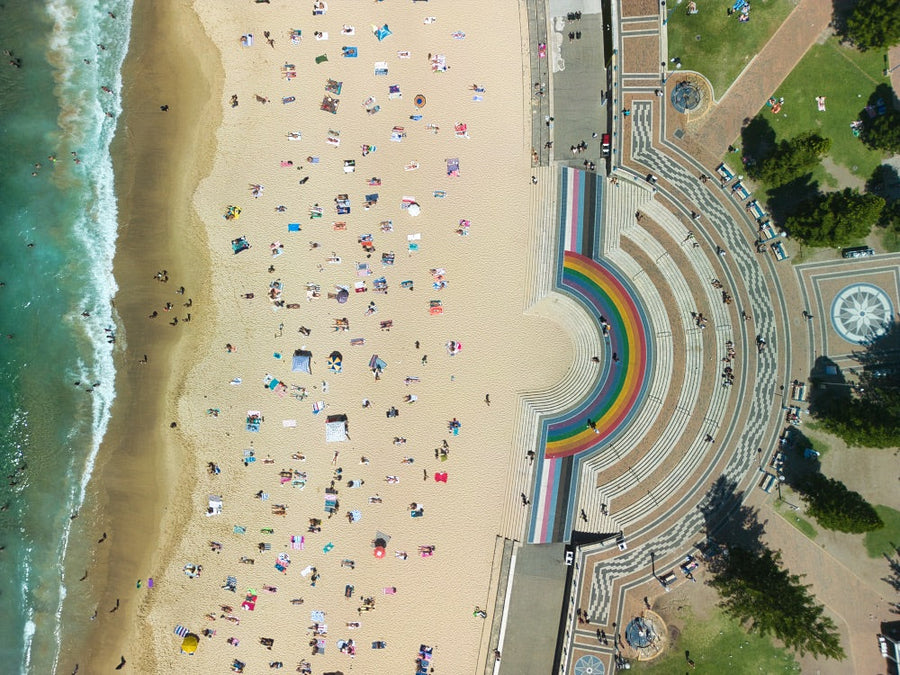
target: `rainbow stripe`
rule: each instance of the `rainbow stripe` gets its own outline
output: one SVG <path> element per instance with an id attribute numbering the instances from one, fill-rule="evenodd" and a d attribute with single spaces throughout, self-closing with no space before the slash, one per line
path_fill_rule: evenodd
<path id="1" fill-rule="evenodd" d="M 621 274 L 608 262 L 600 259 L 603 177 L 565 166 L 560 173 L 559 258 L 557 264 L 556 289 L 581 303 L 597 323 L 599 364 L 583 364 L 598 371 L 594 385 L 579 404 L 559 415 L 542 421 L 541 436 L 543 455 L 536 465 L 528 539 L 532 544 L 569 540 L 576 519 L 575 502 L 581 463 L 621 434 L 636 415 L 648 387 L 653 353 L 649 323 L 636 293 Z M 603 323 L 608 325 L 607 335 L 601 337 Z"/>
<path id="2" fill-rule="evenodd" d="M 582 404 L 567 414 L 565 419 L 548 423 L 545 450 L 545 457 L 550 458 L 568 456 L 587 450 L 607 441 L 632 415 L 640 398 L 647 380 L 648 366 L 648 332 L 645 319 L 631 292 L 613 271 L 580 254 L 566 251 L 563 260 L 562 287 L 584 304 L 599 323 L 602 316 L 610 327 L 603 348 L 605 367 L 593 390 Z M 612 353 L 617 354 L 618 362 L 612 362 Z"/>

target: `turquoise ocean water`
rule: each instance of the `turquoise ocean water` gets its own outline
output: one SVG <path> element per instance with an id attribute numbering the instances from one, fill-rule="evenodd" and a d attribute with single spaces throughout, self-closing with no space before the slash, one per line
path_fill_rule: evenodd
<path id="1" fill-rule="evenodd" d="M 79 582 L 66 573 L 65 558 L 86 555 L 69 542 L 72 526 L 85 524 L 70 517 L 82 508 L 98 448 L 106 428 L 114 395 L 114 352 L 124 347 L 122 335 L 112 344 L 106 331 L 117 321 L 110 302 L 117 288 L 111 271 L 118 223 L 109 146 L 120 110 L 121 70 L 130 34 L 131 0 L 34 0 L 4 4 L 0 10 L 0 49 L 11 51 L 0 63 L 0 290 L 0 435 L 0 463 L 5 477 L 0 490 L 0 604 L 0 671 L 11 673 L 51 673 L 56 670 L 61 632 L 60 616 L 66 594 Z M 21 68 L 7 64 L 21 58 Z"/>

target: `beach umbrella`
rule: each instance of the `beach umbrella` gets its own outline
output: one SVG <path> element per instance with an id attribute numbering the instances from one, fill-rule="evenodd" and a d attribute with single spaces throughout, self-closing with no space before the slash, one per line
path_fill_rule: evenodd
<path id="1" fill-rule="evenodd" d="M 413 202 L 409 204 L 407 210 L 410 216 L 418 216 L 421 211 L 420 204 Z"/>
<path id="2" fill-rule="evenodd" d="M 349 292 L 345 289 L 341 289 L 336 296 L 338 303 L 343 304 L 347 302 L 349 296 Z"/>
<path id="3" fill-rule="evenodd" d="M 375 558 L 380 559 L 384 558 L 386 553 L 384 546 L 376 546 L 373 554 Z"/>
<path id="4" fill-rule="evenodd" d="M 414 98 L 414 105 L 418 108 L 423 108 L 426 103 L 426 97 L 422 94 L 417 94 Z"/>
<path id="5" fill-rule="evenodd" d="M 197 635 L 189 633 L 184 638 L 181 647 L 182 652 L 186 654 L 192 655 L 195 653 L 199 643 L 199 639 Z"/>
<path id="6" fill-rule="evenodd" d="M 336 372 L 340 372 L 342 368 L 342 354 L 337 351 L 333 351 L 330 355 L 327 361 L 327 367 L 331 370 Z"/>

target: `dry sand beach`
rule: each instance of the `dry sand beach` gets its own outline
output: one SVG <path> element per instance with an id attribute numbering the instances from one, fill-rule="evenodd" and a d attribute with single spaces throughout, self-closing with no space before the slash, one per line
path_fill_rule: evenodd
<path id="1" fill-rule="evenodd" d="M 513 438 L 518 393 L 552 385 L 571 367 L 571 343 L 557 324 L 523 315 L 531 199 L 529 77 L 523 62 L 519 7 L 512 3 L 330 3 L 324 14 L 271 4 L 198 1 L 194 6 L 226 73 L 218 96 L 222 115 L 210 174 L 193 193 L 194 214 L 206 232 L 185 233 L 190 245 L 208 240 L 209 287 L 186 292 L 209 301 L 184 327 L 184 307 L 159 315 L 153 328 L 190 329 L 193 338 L 171 370 L 168 456 L 173 478 L 156 548 L 136 596 L 133 620 L 102 618 L 108 651 L 90 658 L 99 670 L 116 664 L 124 653 L 133 672 L 226 672 L 237 663 L 256 673 L 277 662 L 292 671 L 307 662 L 309 671 L 415 672 L 420 644 L 434 648 L 429 666 L 442 673 L 471 672 L 484 660 L 485 621 L 474 610 L 489 605 L 496 538 L 503 510 L 523 508 L 505 499 L 508 457 L 527 453 Z M 325 438 L 329 416 L 347 416 L 347 439 L 331 442 Z M 178 626 L 200 637 L 194 656 L 182 654 Z M 310 352 L 310 374 L 291 369 L 296 349 Z M 208 149 L 185 145 L 178 153 L 185 162 Z M 201 254 L 191 276 L 198 284 L 207 276 Z M 387 535 L 384 558 L 375 557 L 377 533 Z M 326 94 L 338 100 L 336 113 L 321 109 Z M 221 513 L 208 514 L 211 494 L 221 499 Z M 326 513 L 326 490 L 334 488 L 334 513 Z M 379 41 L 373 28 L 387 25 L 391 33 Z"/>

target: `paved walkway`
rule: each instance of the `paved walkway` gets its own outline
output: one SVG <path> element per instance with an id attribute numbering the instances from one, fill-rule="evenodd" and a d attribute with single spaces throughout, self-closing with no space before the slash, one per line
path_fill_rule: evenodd
<path id="1" fill-rule="evenodd" d="M 684 140 L 686 148 L 703 163 L 709 166 L 715 166 L 738 136 L 745 119 L 754 117 L 765 102 L 794 68 L 798 62 L 828 27 L 832 19 L 833 3 L 822 0 L 800 0 L 797 6 L 753 61 L 748 65 L 710 113 L 702 121 L 700 129 L 695 133 L 686 134 Z"/>
<path id="2" fill-rule="evenodd" d="M 523 394 L 520 409 L 521 448 L 535 451 L 534 460 L 516 457 L 509 467 L 506 490 L 510 503 L 500 534 L 520 541 L 545 503 L 536 495 L 549 484 L 541 470 L 548 439 L 541 423 L 563 411 L 570 417 L 593 392 L 599 373 L 580 367 L 596 354 L 608 369 L 611 347 L 597 340 L 596 317 L 568 296 L 553 291 L 565 272 L 563 251 L 577 251 L 608 262 L 621 273 L 645 311 L 655 353 L 646 394 L 621 436 L 576 460 L 563 477 L 571 487 L 566 499 L 557 499 L 552 540 L 566 541 L 573 530 L 581 532 L 573 549 L 573 580 L 563 606 L 562 673 L 601 667 L 612 673 L 614 644 L 600 639 L 600 628 L 610 637 L 634 615 L 636 590 L 673 568 L 739 504 L 767 496 L 756 488 L 783 425 L 781 393 L 811 362 L 810 322 L 800 322 L 801 292 L 789 262 L 778 262 L 770 252 L 757 253 L 758 224 L 717 180 L 701 182 L 699 174 L 710 175 L 745 117 L 752 116 L 827 26 L 832 4 L 804 0 L 706 121 L 702 150 L 692 154 L 667 138 L 667 97 L 656 97 L 653 64 L 665 61 L 665 35 L 655 0 L 613 0 L 611 22 L 619 25 L 611 67 L 615 78 L 611 92 L 614 182 L 596 184 L 595 228 L 584 227 L 585 218 L 567 219 L 567 174 L 587 180 L 591 175 L 562 167 L 573 160 L 538 144 L 566 129 L 549 127 L 544 116 L 563 88 L 556 70 L 547 73 L 553 98 L 531 97 L 536 149 L 532 210 L 535 253 L 528 270 L 527 310 L 567 325 L 574 343 L 575 363 L 566 380 L 550 390 Z M 529 43 L 544 40 L 551 17 L 541 10 L 544 0 L 527 0 L 527 22 L 533 33 Z M 500 663 L 500 672 L 524 672 L 520 663 Z M 621 551 L 611 534 L 622 531 L 628 547 Z M 573 102 L 589 119 L 594 103 Z M 543 82 L 546 60 L 531 61 Z M 703 331 L 694 320 L 700 311 L 710 321 Z M 723 382 L 724 363 L 734 372 L 730 385 Z M 643 48 L 646 64 L 626 51 Z M 768 346 L 758 353 L 754 343 L 759 334 Z M 502 629 L 489 646 L 503 644 Z M 571 428 L 585 433 L 584 421 Z M 583 611 L 590 623 L 577 621 Z"/>

